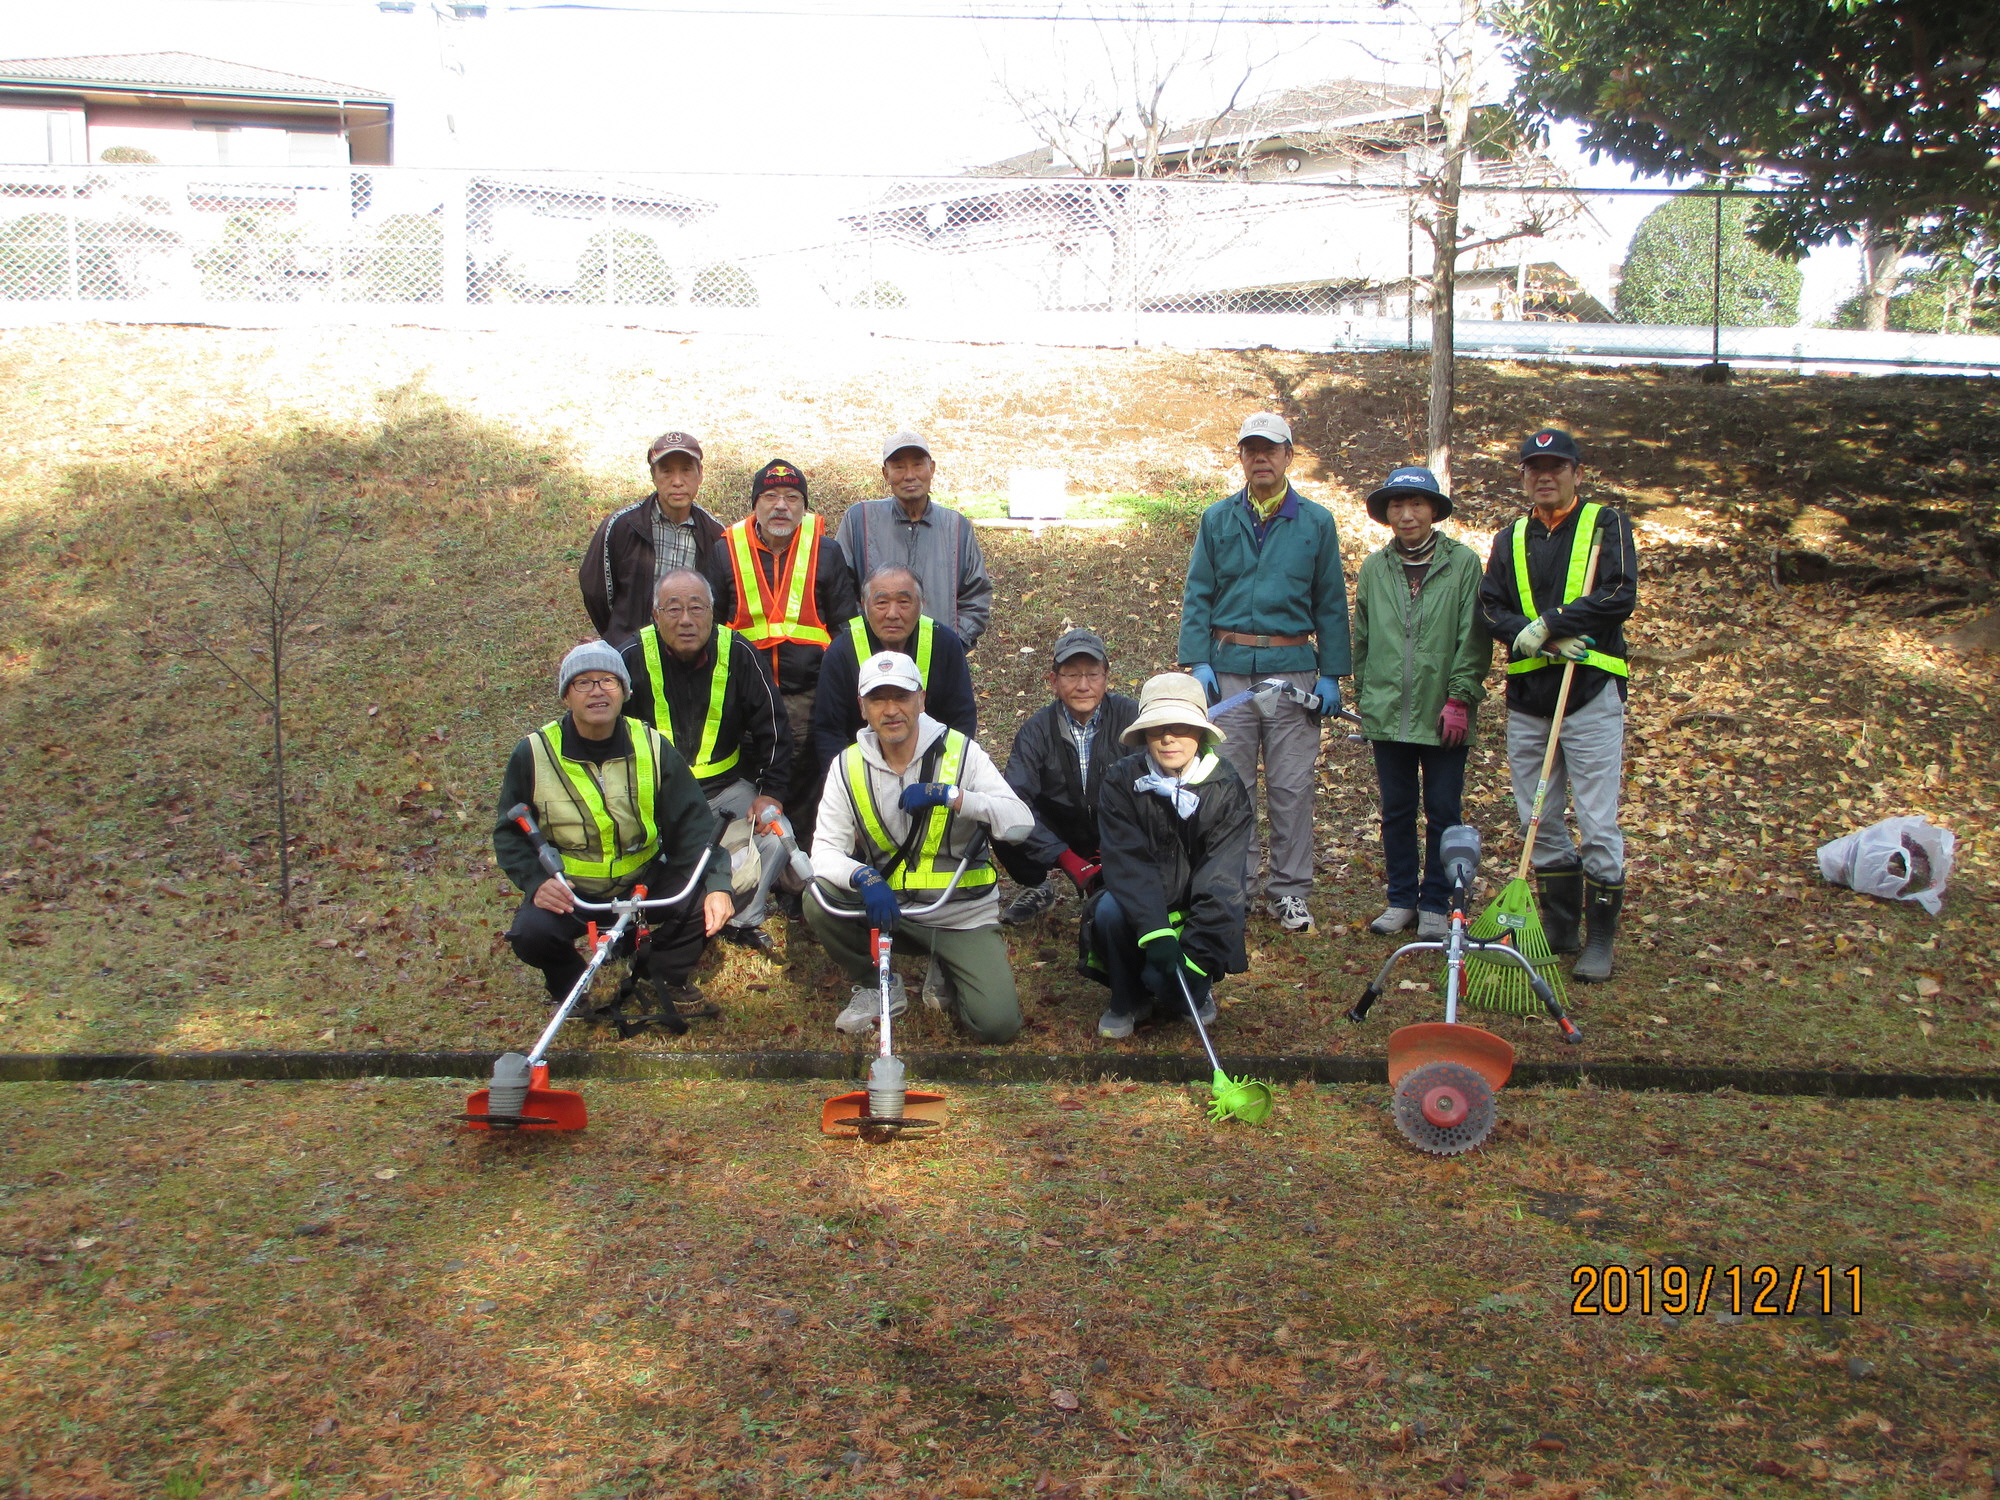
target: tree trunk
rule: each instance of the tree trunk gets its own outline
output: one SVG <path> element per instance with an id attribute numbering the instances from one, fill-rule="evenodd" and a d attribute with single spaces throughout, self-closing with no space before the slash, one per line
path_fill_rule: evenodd
<path id="1" fill-rule="evenodd" d="M 1459 21 L 1449 45 L 1440 91 L 1440 111 L 1445 129 L 1444 160 L 1434 191 L 1432 305 L 1428 430 L 1428 463 L 1446 494 L 1451 492 L 1452 423 L 1455 394 L 1454 304 L 1459 235 L 1459 204 L 1468 143 L 1473 81 L 1472 41 L 1480 0 L 1461 0 Z"/>
<path id="2" fill-rule="evenodd" d="M 1863 262 L 1862 308 L 1864 329 L 1878 332 L 1887 330 L 1889 304 L 1895 288 L 1896 274 L 1904 249 L 1901 237 L 1889 234 L 1880 226 L 1870 224 L 1865 227 L 1861 246 Z"/>

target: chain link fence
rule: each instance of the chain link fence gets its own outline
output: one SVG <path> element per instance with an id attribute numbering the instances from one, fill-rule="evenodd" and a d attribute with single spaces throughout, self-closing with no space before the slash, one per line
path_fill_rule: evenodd
<path id="1" fill-rule="evenodd" d="M 0 323 L 83 319 L 257 324 L 399 322 L 489 328 L 566 322 L 805 334 L 847 331 L 940 340 L 1316 350 L 1426 348 L 1430 333 L 1428 205 L 1412 187 L 1378 182 L 1126 180 L 972 176 L 924 179 L 551 173 L 380 168 L 190 168 L 108 164 L 84 168 L 0 167 Z M 1747 196 L 1610 192 L 1491 180 L 1465 191 L 1454 343 L 1461 353 L 1597 359 L 1771 362 L 1810 368 L 2000 369 L 2000 340 L 1964 315 L 1888 333 L 1826 326 L 1841 310 L 1801 307 L 1798 269 L 1754 250 L 1743 236 Z"/>

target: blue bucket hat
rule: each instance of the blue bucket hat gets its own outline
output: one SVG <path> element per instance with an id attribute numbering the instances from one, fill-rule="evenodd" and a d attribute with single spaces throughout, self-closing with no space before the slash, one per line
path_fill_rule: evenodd
<path id="1" fill-rule="evenodd" d="M 1434 521 L 1440 521 L 1452 514 L 1453 506 L 1449 497 L 1443 493 L 1433 472 L 1427 468 L 1418 466 L 1405 466 L 1392 471 L 1382 486 L 1370 493 L 1366 500 L 1366 508 L 1373 519 L 1382 524 L 1387 524 L 1386 509 L 1389 499 L 1400 494 L 1422 494 L 1434 502 Z"/>

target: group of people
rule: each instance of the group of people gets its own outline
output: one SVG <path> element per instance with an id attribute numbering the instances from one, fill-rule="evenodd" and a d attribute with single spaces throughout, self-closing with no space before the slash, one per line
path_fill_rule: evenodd
<path id="1" fill-rule="evenodd" d="M 1136 700 L 1111 691 L 1110 652 L 1098 633 L 1070 628 L 1049 652 L 1049 702 L 1020 726 L 1002 769 L 979 743 L 969 658 L 991 617 L 994 591 L 971 523 L 931 497 L 936 462 L 921 432 L 895 432 L 882 447 L 887 497 L 851 505 L 831 535 L 811 509 L 806 475 L 780 458 L 755 473 L 746 518 L 726 527 L 699 504 L 704 450 L 687 432 L 664 433 L 646 453 L 653 491 L 598 526 L 579 570 L 583 601 L 599 636 L 567 653 L 556 676 L 564 714 L 518 743 L 503 776 L 500 807 L 526 803 L 565 871 L 549 877 L 527 833 L 503 812 L 494 831 L 497 860 L 525 895 L 507 936 L 559 999 L 584 971 L 576 900 L 680 889 L 709 850 L 703 890 L 654 924 L 619 995 L 660 1016 L 702 1001 L 688 980 L 710 938 L 776 956 L 765 926 L 773 906 L 807 927 L 853 985 L 837 1029 L 865 1033 L 882 1011 L 869 929 L 929 959 L 921 997 L 983 1043 L 1012 1040 L 1022 1019 L 1001 926 L 1036 921 L 1072 889 L 1082 901 L 1078 968 L 1110 990 L 1098 1034 L 1123 1039 L 1150 1019 L 1214 1013 L 1213 982 L 1248 967 L 1244 928 L 1254 891 L 1282 932 L 1313 931 L 1315 789 L 1324 721 L 1357 718 L 1375 756 L 1388 901 L 1369 931 L 1442 935 L 1448 896 L 1437 840 L 1461 815 L 1465 766 L 1495 640 L 1506 646 L 1507 755 L 1525 827 L 1554 720 L 1563 722 L 1533 860 L 1547 937 L 1584 982 L 1609 978 L 1624 895 L 1623 841 L 1617 821 L 1627 675 L 1622 628 L 1636 601 L 1636 559 L 1624 514 L 1578 498 L 1583 456 L 1571 434 L 1545 427 L 1521 445 L 1526 513 L 1498 532 L 1487 561 L 1437 528 L 1453 506 L 1429 469 L 1397 468 L 1366 502 L 1390 538 L 1360 566 L 1351 603 L 1334 515 L 1291 487 L 1292 435 L 1282 416 L 1260 412 L 1243 423 L 1236 448 L 1245 486 L 1203 513 L 1187 569 L 1175 668 L 1147 678 Z M 1019 888 L 1003 910 L 1000 872 Z M 887 1009 L 908 1004 L 895 975 Z"/>

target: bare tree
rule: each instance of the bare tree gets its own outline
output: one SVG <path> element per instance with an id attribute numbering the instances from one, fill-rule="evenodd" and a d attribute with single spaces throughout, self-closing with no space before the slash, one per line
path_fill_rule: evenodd
<path id="1" fill-rule="evenodd" d="M 280 872 L 279 899 L 286 921 L 292 920 L 285 719 L 287 677 L 312 610 L 340 574 L 352 531 L 330 525 L 321 488 L 283 473 L 260 475 L 236 485 L 241 513 L 233 520 L 214 491 L 204 487 L 196 491 L 215 535 L 210 551 L 222 600 L 202 613 L 202 622 L 183 625 L 175 633 L 217 664 L 263 706 L 272 721 L 272 781 Z"/>

